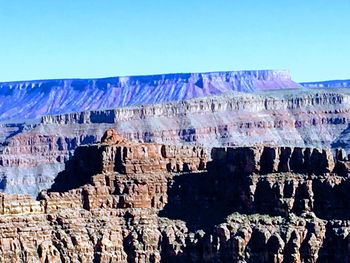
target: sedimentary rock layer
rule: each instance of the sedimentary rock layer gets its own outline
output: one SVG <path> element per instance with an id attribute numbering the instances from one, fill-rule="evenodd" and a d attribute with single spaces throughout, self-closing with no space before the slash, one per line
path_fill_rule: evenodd
<path id="1" fill-rule="evenodd" d="M 184 74 L 172 74 L 148 76 L 120 77 L 101 79 L 75 79 L 31 81 L 0 83 L 0 121 L 34 119 L 44 115 L 113 108 L 123 106 L 156 103 L 181 100 L 232 91 L 253 92 L 251 91 L 299 88 L 299 84 L 292 81 L 289 72 L 285 71 L 263 70 L 259 71 L 246 71 L 207 73 Z"/>
<path id="2" fill-rule="evenodd" d="M 234 93 L 173 103 L 160 104 L 136 107 L 119 108 L 112 110 L 94 111 L 42 117 L 41 123 L 33 124 L 28 128 L 23 128 L 24 131 L 7 137 L 0 158 L 0 171 L 2 175 L 2 188 L 8 192 L 37 194 L 38 190 L 49 187 L 57 173 L 64 168 L 64 163 L 70 159 L 75 149 L 78 145 L 96 142 L 107 128 L 114 127 L 126 138 L 132 141 L 153 142 L 172 144 L 179 144 L 202 145 L 208 148 L 217 146 L 238 145 L 252 145 L 262 143 L 276 146 L 281 145 L 330 147 L 348 125 L 350 117 L 350 101 L 346 91 L 338 91 L 314 90 L 307 92 L 296 92 L 292 93 L 279 91 L 267 94 L 244 94 Z"/>
<path id="3" fill-rule="evenodd" d="M 106 143 L 89 147 L 79 147 L 70 165 L 57 179 L 53 188 L 40 194 L 36 201 L 27 196 L 2 194 L 0 200 L 0 261 L 5 262 L 306 262 L 348 262 L 350 254 L 348 246 L 349 239 L 350 209 L 346 202 L 349 198 L 349 162 L 342 151 L 338 151 L 335 160 L 327 149 L 260 146 L 218 148 L 212 149 L 210 161 L 205 149 L 198 147 L 178 147 L 154 144 L 133 144 L 110 135 Z M 114 139 L 121 143 L 113 144 Z M 339 166 L 342 172 L 338 173 Z"/>

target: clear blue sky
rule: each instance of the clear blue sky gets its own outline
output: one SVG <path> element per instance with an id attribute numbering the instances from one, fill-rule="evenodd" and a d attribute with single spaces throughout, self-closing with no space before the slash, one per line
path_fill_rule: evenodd
<path id="1" fill-rule="evenodd" d="M 181 72 L 198 72 L 249 69 L 290 69 L 296 81 L 305 81 L 350 78 L 350 0 L 285 0 L 281 1 L 257 0 L 167 0 L 0 0 L 0 81 L 58 78 L 89 77 L 99 77 Z"/>

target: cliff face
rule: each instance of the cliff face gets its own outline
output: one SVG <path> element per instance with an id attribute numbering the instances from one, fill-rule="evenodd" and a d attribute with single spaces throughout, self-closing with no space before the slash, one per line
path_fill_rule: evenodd
<path id="1" fill-rule="evenodd" d="M 295 262 L 349 262 L 350 207 L 348 203 L 350 190 L 349 178 L 350 164 L 346 153 L 349 149 L 350 92 L 346 89 L 327 89 L 331 87 L 347 87 L 347 80 L 341 83 L 303 84 L 304 88 L 292 81 L 286 71 L 242 71 L 231 72 L 125 77 L 91 80 L 64 80 L 0 83 L 0 191 L 6 192 L 0 195 L 0 262 Z M 333 154 L 339 146 L 346 150 L 337 151 L 335 160 Z M 3 123 L 16 118 L 17 123 Z M 110 129 L 116 128 L 122 137 Z M 102 136 L 102 143 L 96 143 Z"/>
<path id="2" fill-rule="evenodd" d="M 261 146 L 214 148 L 209 155 L 205 148 L 188 146 L 179 147 L 159 144 L 137 144 L 111 139 L 108 143 L 78 148 L 75 155 L 50 190 L 42 192 L 36 201 L 27 196 L 2 194 L 0 200 L 0 261 L 5 262 L 306 262 L 348 262 L 350 258 L 349 241 L 349 207 L 346 201 L 349 197 L 349 162 L 343 151 L 339 151 L 335 160 L 328 149 Z"/>
<path id="3" fill-rule="evenodd" d="M 348 90 L 303 89 L 291 80 L 289 73 L 285 71 L 240 71 L 230 72 L 187 74 L 175 74 L 133 77 L 125 77 L 91 80 L 62 80 L 4 83 L 0 84 L 0 120 L 22 119 L 16 123 L 0 123 L 0 191 L 36 195 L 42 189 L 50 187 L 56 175 L 64 169 L 64 165 L 72 156 L 77 146 L 96 142 L 107 128 L 115 128 L 131 141 L 189 145 L 202 145 L 208 149 L 217 146 L 266 144 L 273 145 L 313 146 L 330 146 L 347 148 L 346 139 L 347 135 L 341 132 L 349 125 L 349 94 Z M 29 122 L 28 118 L 38 118 Z M 128 106 L 141 104 L 144 106 Z"/>
<path id="4" fill-rule="evenodd" d="M 69 160 L 77 146 L 96 142 L 107 128 L 115 128 L 125 137 L 131 141 L 140 142 L 151 142 L 186 145 L 202 145 L 209 149 L 216 146 L 248 146 L 256 144 L 304 146 L 320 146 L 328 147 L 341 136 L 342 131 L 347 127 L 350 117 L 350 97 L 346 91 L 313 90 L 306 92 L 301 91 L 292 93 L 280 91 L 258 94 L 249 94 L 233 93 L 178 102 L 133 107 L 119 108 L 111 110 L 95 111 L 49 116 L 42 117 L 41 122 L 8 137 L 0 155 L 0 188 L 9 193 L 27 193 L 35 196 L 41 189 L 50 187 L 56 174 L 63 170 L 65 162 Z M 342 145 L 343 149 L 348 146 Z"/>
<path id="5" fill-rule="evenodd" d="M 289 72 L 285 71 L 262 70 L 260 71 L 246 71 L 188 74 L 172 74 L 148 76 L 120 77 L 101 79 L 82 79 L 60 80 L 26 81 L 22 82 L 0 83 L 0 121 L 35 119 L 41 116 L 90 110 L 107 109 L 124 106 L 147 104 L 183 100 L 196 97 L 200 97 L 232 91 L 250 92 L 262 90 L 287 89 L 300 88 L 299 84 L 292 81 Z"/>

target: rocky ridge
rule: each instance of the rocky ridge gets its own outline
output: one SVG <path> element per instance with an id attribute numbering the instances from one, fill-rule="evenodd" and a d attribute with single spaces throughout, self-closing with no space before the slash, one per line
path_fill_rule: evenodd
<path id="1" fill-rule="evenodd" d="M 58 175 L 52 188 L 42 192 L 35 201 L 28 196 L 1 194 L 0 203 L 0 261 L 7 262 L 336 262 L 348 262 L 350 253 L 348 248 L 350 224 L 348 200 L 349 196 L 349 170 L 350 164 L 344 151 L 339 150 L 334 159 L 331 150 L 314 148 L 261 146 L 247 147 L 215 147 L 208 153 L 207 149 L 197 146 L 176 146 L 152 143 L 146 144 L 132 143 L 122 138 L 110 129 L 105 135 L 101 144 L 79 147 L 64 171 Z"/>
<path id="2" fill-rule="evenodd" d="M 349 88 L 350 86 L 350 81 L 349 79 L 346 79 L 342 80 L 337 80 L 323 81 L 313 82 L 309 82 L 299 83 L 303 86 L 309 88 Z"/>
<path id="3" fill-rule="evenodd" d="M 176 101 L 223 93 L 229 91 L 252 92 L 262 90 L 287 89 L 297 89 L 301 86 L 292 80 L 289 71 L 279 70 L 258 70 L 254 71 L 238 71 L 205 73 L 173 74 L 142 76 L 118 77 L 99 79 L 78 79 L 44 80 L 0 83 L 0 121 L 36 119 L 45 115 L 59 114 L 92 110 L 108 109 L 125 106 L 151 104 L 172 101 Z"/>

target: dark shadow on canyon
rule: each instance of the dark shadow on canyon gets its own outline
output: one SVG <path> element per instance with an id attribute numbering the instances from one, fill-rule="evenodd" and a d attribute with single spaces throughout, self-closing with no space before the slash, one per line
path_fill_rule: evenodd
<path id="1" fill-rule="evenodd" d="M 186 246 L 176 256 L 171 252 L 173 248 L 166 235 L 162 236 L 161 262 L 208 262 L 205 257 L 206 253 L 210 251 L 213 262 L 241 262 L 236 254 L 239 236 L 244 234 L 238 231 L 226 241 L 221 241 L 218 250 L 213 249 L 218 241 L 215 226 L 224 222 L 227 216 L 235 212 L 246 214 L 265 214 L 271 216 L 282 216 L 287 220 L 283 223 L 287 228 L 289 213 L 301 215 L 306 207 L 312 207 L 317 217 L 323 219 L 350 219 L 348 199 L 350 195 L 350 184 L 346 181 L 336 186 L 329 186 L 324 180 L 315 180 L 312 189 L 314 194 L 310 196 L 310 190 L 306 184 L 300 184 L 293 194 L 293 182 L 288 182 L 282 191 L 285 198 L 296 198 L 293 206 L 290 210 L 280 202 L 281 192 L 276 185 L 272 185 L 263 180 L 257 183 L 253 201 L 249 200 L 247 193 L 250 183 L 249 175 L 224 173 L 218 166 L 214 171 L 208 172 L 182 174 L 174 177 L 168 188 L 168 203 L 159 215 L 166 218 L 183 220 L 198 241 L 194 243 L 186 242 Z M 278 253 L 282 253 L 284 257 L 284 262 L 295 262 L 293 258 L 296 248 L 299 252 L 302 262 L 308 262 L 313 256 L 312 252 L 315 248 L 310 240 L 319 235 L 319 226 L 311 221 L 306 224 L 307 235 L 298 247 L 297 227 L 286 242 L 282 252 L 279 252 L 281 243 L 274 234 L 265 242 L 266 238 L 259 228 L 252 228 L 253 232 L 245 250 L 249 255 L 249 262 L 274 262 Z M 325 237 L 319 251 L 319 256 L 315 262 L 319 263 L 340 262 L 349 262 L 348 253 L 348 239 L 345 234 L 343 239 L 340 233 L 336 232 L 331 224 L 327 224 L 326 228 Z M 201 235 L 196 231 L 201 229 L 206 232 Z M 312 204 L 310 197 L 315 198 Z M 212 248 L 207 246 L 213 244 Z"/>
<path id="2" fill-rule="evenodd" d="M 99 153 L 98 155 L 99 148 L 96 146 L 90 146 L 86 147 L 82 146 L 77 148 L 76 149 L 73 156 L 70 160 L 65 163 L 65 169 L 56 176 L 54 183 L 48 191 L 55 192 L 64 192 L 84 185 L 90 182 L 92 176 L 98 174 L 101 170 L 101 158 Z"/>
<path id="3" fill-rule="evenodd" d="M 318 180 L 313 181 L 314 205 L 313 209 L 317 217 L 328 220 L 350 220 L 350 180 L 346 180 L 338 184 L 332 185 Z"/>
<path id="4" fill-rule="evenodd" d="M 342 262 L 346 263 L 350 262 L 350 256 L 348 252 L 349 248 L 349 238 L 344 235 L 343 236 L 332 229 L 332 228 L 329 223 L 326 227 L 326 231 L 325 240 L 322 247 L 320 248 L 319 253 L 319 257 L 317 261 L 317 263 L 323 263 Z"/>
<path id="5" fill-rule="evenodd" d="M 235 191 L 236 182 L 233 177 L 221 176 L 217 176 L 206 172 L 200 173 L 191 173 L 175 176 L 169 186 L 168 191 L 168 203 L 163 210 L 160 211 L 159 216 L 175 219 L 180 219 L 186 222 L 187 226 L 191 231 L 195 231 L 199 229 L 203 229 L 208 230 L 215 225 L 224 222 L 225 218 L 236 210 L 237 206 L 234 205 L 238 199 L 237 191 Z"/>
<path id="6" fill-rule="evenodd" d="M 331 145 L 332 149 L 341 148 L 347 149 L 346 148 L 348 147 L 350 140 L 349 134 L 350 132 L 350 123 L 340 134 L 339 136 L 332 141 Z"/>
<path id="7" fill-rule="evenodd" d="M 7 178 L 6 175 L 0 175 L 0 191 L 4 191 L 2 190 L 6 189 L 7 182 Z"/>
<path id="8" fill-rule="evenodd" d="M 248 214 L 252 211 L 256 212 L 255 207 L 252 207 L 247 194 L 247 187 L 249 187 L 249 176 L 240 171 L 235 173 L 229 172 L 226 165 L 220 161 L 215 159 L 208 163 L 208 171 L 202 172 L 189 172 L 174 176 L 169 182 L 168 189 L 168 204 L 159 212 L 159 216 L 174 219 L 184 220 L 188 229 L 192 232 L 199 230 L 205 230 L 207 233 L 213 231 L 215 225 L 225 222 L 227 217 L 233 213 L 238 212 Z M 269 211 L 269 207 L 261 207 L 261 212 L 265 212 Z M 262 199 L 270 197 L 264 192 L 261 196 Z"/>

